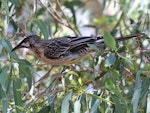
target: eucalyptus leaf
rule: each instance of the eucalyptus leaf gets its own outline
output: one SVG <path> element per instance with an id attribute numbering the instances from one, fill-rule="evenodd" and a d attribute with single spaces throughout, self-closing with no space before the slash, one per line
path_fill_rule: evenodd
<path id="1" fill-rule="evenodd" d="M 148 52 L 144 52 L 149 58 L 150 56 L 150 51 Z"/>
<path id="2" fill-rule="evenodd" d="M 21 6 L 20 5 L 18 1 L 16 0 L 9 0 L 9 2 L 10 2 L 16 6 L 17 7 Z"/>
<path id="3" fill-rule="evenodd" d="M 79 0 L 74 0 L 72 1 L 68 1 L 64 2 L 64 4 L 67 8 L 72 9 L 74 6 L 78 6 L 83 4 L 83 2 Z"/>
<path id="4" fill-rule="evenodd" d="M 50 108 L 52 107 L 49 106 L 45 106 L 47 107 L 43 107 L 38 113 L 49 113 L 50 112 Z"/>
<path id="5" fill-rule="evenodd" d="M 10 42 L 8 40 L 2 39 L 2 44 L 5 48 L 9 54 L 13 59 L 18 60 L 18 57 L 15 52 L 12 52 L 12 46 Z"/>
<path id="6" fill-rule="evenodd" d="M 80 113 L 81 108 L 81 104 L 79 100 L 77 100 L 76 102 L 75 100 L 74 107 L 74 113 Z"/>
<path id="7" fill-rule="evenodd" d="M 137 72 L 136 77 L 135 90 L 132 98 L 133 112 L 133 113 L 137 113 L 138 111 L 138 105 L 141 93 L 141 88 L 142 82 L 140 76 L 140 75 L 142 72 L 142 70 L 141 70 Z"/>
<path id="8" fill-rule="evenodd" d="M 110 66 L 114 65 L 114 64 L 116 60 L 116 56 L 113 54 L 114 55 L 110 55 L 106 60 L 105 65 L 106 67 L 110 67 Z"/>
<path id="9" fill-rule="evenodd" d="M 9 101 L 5 98 L 3 98 L 2 101 L 2 111 L 3 113 L 7 113 L 7 108 L 8 106 L 7 101 Z"/>
<path id="10" fill-rule="evenodd" d="M 20 60 L 22 59 L 18 60 L 19 68 L 19 74 L 20 78 L 24 78 L 22 79 L 27 78 L 27 81 L 29 88 L 28 90 L 30 90 L 32 85 L 32 78 L 33 76 L 32 75 L 33 69 L 30 63 L 26 60 Z M 21 87 L 21 89 L 22 89 L 22 88 Z"/>
<path id="11" fill-rule="evenodd" d="M 65 97 L 63 101 L 62 102 L 61 109 L 61 113 L 69 113 L 69 104 L 70 106 L 69 101 L 71 100 L 72 94 L 70 93 L 68 93 Z"/>
<path id="12" fill-rule="evenodd" d="M 101 100 L 105 102 L 108 102 L 114 104 L 114 103 L 106 99 L 100 97 L 96 95 L 88 93 L 87 95 L 91 97 L 95 98 L 99 100 Z"/>
<path id="13" fill-rule="evenodd" d="M 117 49 L 116 48 L 116 42 L 114 38 L 113 38 L 109 32 L 105 31 L 104 32 L 104 42 L 106 45 L 108 47 L 113 50 Z"/>
<path id="14" fill-rule="evenodd" d="M 6 82 L 5 84 L 6 80 L 7 75 L 6 75 L 9 68 L 8 66 L 4 66 L 0 71 L 0 83 L 3 90 L 6 91 Z"/>
<path id="15" fill-rule="evenodd" d="M 20 90 L 22 86 L 21 81 L 19 78 L 16 78 L 13 82 L 13 92 L 14 96 L 13 94 L 14 98 L 15 104 L 17 106 L 22 106 L 22 102 L 21 91 L 18 91 L 19 88 Z M 16 107 L 16 109 L 17 113 L 20 113 L 21 112 L 20 109 L 19 109 Z"/>
<path id="16" fill-rule="evenodd" d="M 43 20 L 39 19 L 35 19 L 34 21 L 38 26 L 41 32 L 42 34 L 43 32 L 44 38 L 44 39 L 48 39 L 48 30 L 47 25 Z"/>

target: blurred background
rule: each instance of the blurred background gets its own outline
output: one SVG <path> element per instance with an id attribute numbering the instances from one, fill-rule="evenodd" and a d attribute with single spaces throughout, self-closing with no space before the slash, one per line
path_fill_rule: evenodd
<path id="1" fill-rule="evenodd" d="M 1 0 L 0 3 L 0 100 L 0 112 L 7 113 L 15 112 L 20 113 L 24 112 L 27 113 L 85 113 L 146 113 L 150 113 L 150 94 L 149 90 L 150 86 L 150 48 L 149 44 L 150 32 L 150 0 L 70 0 L 28 0 L 24 1 L 20 0 Z M 67 68 L 61 65 L 57 66 L 48 65 L 41 62 L 27 49 L 21 49 L 11 53 L 12 48 L 27 36 L 35 34 L 38 35 L 43 39 L 59 38 L 67 35 L 72 36 L 93 36 L 91 35 L 101 36 L 106 31 L 110 33 L 114 38 L 133 34 L 144 33 L 147 35 L 146 36 L 129 40 L 124 42 L 117 43 L 116 51 L 108 47 L 100 48 L 91 47 L 91 48 L 99 51 L 92 53 L 84 59 L 72 65 L 73 69 Z"/>

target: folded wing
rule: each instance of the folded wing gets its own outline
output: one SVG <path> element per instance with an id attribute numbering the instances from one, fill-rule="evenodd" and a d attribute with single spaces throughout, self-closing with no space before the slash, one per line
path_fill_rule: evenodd
<path id="1" fill-rule="evenodd" d="M 89 44 L 95 44 L 95 42 L 102 39 L 102 37 L 90 36 L 92 37 L 75 37 L 65 36 L 67 37 L 62 37 L 57 39 L 53 39 L 49 41 L 51 42 L 47 45 L 47 47 L 44 52 L 44 55 L 48 58 L 52 59 L 56 59 L 67 56 L 71 54 L 77 53 L 86 52 L 88 45 Z"/>

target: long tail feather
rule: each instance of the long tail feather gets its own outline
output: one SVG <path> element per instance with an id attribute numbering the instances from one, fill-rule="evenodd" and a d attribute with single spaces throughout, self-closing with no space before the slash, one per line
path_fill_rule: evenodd
<path id="1" fill-rule="evenodd" d="M 129 35 L 116 38 L 115 37 L 116 42 L 118 42 L 127 40 L 137 37 L 141 38 L 139 37 L 147 36 L 143 33 L 139 33 L 137 34 Z M 101 47 L 105 46 L 104 40 L 101 39 L 101 37 L 97 37 L 97 39 L 100 39 L 95 42 L 95 43 L 97 47 Z"/>
<path id="2" fill-rule="evenodd" d="M 146 35 L 143 33 L 139 33 L 137 34 L 129 35 L 121 37 L 115 39 L 117 42 L 126 40 L 131 39 L 137 37 L 142 37 Z"/>

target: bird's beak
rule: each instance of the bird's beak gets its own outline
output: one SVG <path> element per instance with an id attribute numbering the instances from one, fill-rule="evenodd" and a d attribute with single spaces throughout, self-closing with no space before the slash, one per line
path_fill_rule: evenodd
<path id="1" fill-rule="evenodd" d="M 22 42 L 20 43 L 15 47 L 12 49 L 12 52 L 18 49 L 23 48 L 28 48 L 29 47 L 29 43 L 26 43 Z"/>

